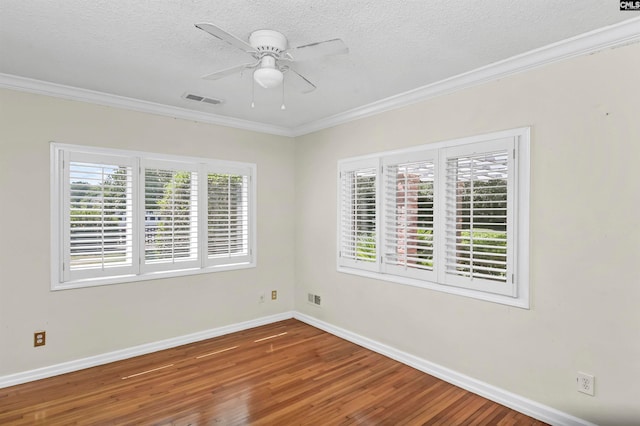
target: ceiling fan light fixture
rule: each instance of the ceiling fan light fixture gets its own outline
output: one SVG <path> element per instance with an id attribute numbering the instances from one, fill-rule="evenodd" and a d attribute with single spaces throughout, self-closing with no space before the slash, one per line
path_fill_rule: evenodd
<path id="1" fill-rule="evenodd" d="M 284 91 L 284 72 L 292 71 L 287 75 L 304 87 L 300 92 L 309 93 L 317 87 L 289 65 L 293 62 L 300 61 L 321 57 L 348 53 L 348 49 L 342 40 L 337 38 L 295 47 L 289 48 L 287 39 L 282 33 L 272 30 L 258 30 L 251 33 L 249 37 L 248 43 L 242 39 L 231 34 L 216 25 L 208 23 L 197 23 L 196 27 L 250 55 L 259 62 L 242 64 L 207 75 L 202 78 L 210 80 L 216 80 L 238 72 L 242 72 L 247 69 L 255 69 L 252 75 L 254 80 L 253 88 L 257 82 L 260 87 L 268 89 L 275 88 L 282 85 Z"/>
<path id="2" fill-rule="evenodd" d="M 279 70 L 275 68 L 259 68 L 254 71 L 253 77 L 256 83 L 262 87 L 266 89 L 274 88 L 279 86 L 283 81 L 283 73 Z"/>

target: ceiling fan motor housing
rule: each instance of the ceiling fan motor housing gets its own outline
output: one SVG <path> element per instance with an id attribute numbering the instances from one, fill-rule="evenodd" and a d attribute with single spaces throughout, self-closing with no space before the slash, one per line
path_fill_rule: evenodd
<path id="1" fill-rule="evenodd" d="M 262 55 L 272 55 L 277 58 L 283 51 L 287 49 L 287 39 L 282 33 L 272 30 L 257 30 L 250 34 L 249 41 L 250 45 L 256 49 Z"/>

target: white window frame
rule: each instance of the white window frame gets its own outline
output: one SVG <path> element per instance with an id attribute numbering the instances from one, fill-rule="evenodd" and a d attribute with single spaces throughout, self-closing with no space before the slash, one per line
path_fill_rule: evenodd
<path id="1" fill-rule="evenodd" d="M 134 188 L 137 182 L 137 173 L 133 173 L 136 166 L 134 160 L 128 157 L 104 154 L 88 154 L 84 152 L 76 151 L 68 151 L 63 153 L 64 157 L 61 161 L 70 162 L 92 163 L 96 164 L 125 166 L 131 169 L 131 189 Z M 112 275 L 126 275 L 135 273 L 137 269 L 137 265 L 132 258 L 132 263 L 128 265 L 115 268 L 104 269 L 100 271 L 92 270 L 78 270 L 72 271 L 71 268 L 63 268 L 61 275 L 61 280 L 67 282 L 98 278 L 107 278 Z M 61 244 L 66 247 L 71 247 L 70 234 L 70 203 L 64 202 L 60 204 L 61 230 Z M 137 223 L 133 217 L 131 217 L 132 234 L 130 251 L 136 251 L 138 242 L 136 236 L 137 228 Z M 67 201 L 71 195 L 69 191 L 70 187 L 65 185 L 62 189 L 59 195 L 60 199 Z M 61 181 L 69 182 L 70 177 L 70 171 L 68 166 L 59 172 L 62 174 Z M 62 253 L 64 265 L 71 265 L 70 250 L 66 250 Z"/>
<path id="2" fill-rule="evenodd" d="M 376 188 L 375 198 L 376 196 L 375 211 L 380 212 L 380 187 L 379 183 L 380 175 L 380 164 L 378 159 L 365 159 L 363 160 L 357 160 L 345 163 L 339 171 L 338 184 L 338 197 L 341 198 L 346 195 L 343 191 L 343 175 L 349 174 L 350 172 L 367 171 L 371 169 L 375 170 Z M 345 245 L 355 244 L 357 245 L 352 232 L 348 232 L 349 236 L 348 241 L 346 241 L 340 237 L 342 229 L 338 228 L 339 236 L 338 241 L 341 242 L 338 248 L 338 265 L 349 268 L 356 268 L 362 270 L 375 271 L 378 269 L 377 260 L 379 253 L 378 249 L 380 246 L 380 233 L 376 231 L 375 236 L 376 260 L 372 262 L 359 260 L 350 256 L 343 256 L 342 254 L 345 249 Z M 351 210 L 353 207 L 350 203 L 339 201 L 338 223 L 341 223 L 341 217 L 345 210 Z"/>
<path id="3" fill-rule="evenodd" d="M 250 163 L 191 157 L 73 145 L 50 142 L 51 256 L 51 290 L 60 290 L 139 281 L 257 267 L 257 209 L 256 205 L 257 165 Z M 133 213 L 133 265 L 120 271 L 117 275 L 110 275 L 98 270 L 69 274 L 69 235 L 67 192 L 69 187 L 68 162 L 71 157 L 89 162 L 126 165 L 132 167 Z M 145 231 L 144 172 L 145 166 L 197 172 L 197 241 L 196 258 L 183 262 L 145 265 Z M 208 173 L 239 174 L 247 177 L 248 230 L 246 253 L 242 256 L 231 256 L 213 261 L 207 255 L 208 236 L 207 207 L 207 178 Z"/>
<path id="4" fill-rule="evenodd" d="M 201 168 L 200 164 L 183 161 L 175 161 L 152 159 L 141 157 L 138 164 L 140 170 L 138 198 L 137 201 L 138 207 L 138 223 L 144 224 L 146 219 L 145 192 L 145 187 L 146 183 L 145 176 L 146 169 L 155 169 L 177 171 L 183 171 L 196 174 L 196 184 L 197 208 L 202 201 L 201 196 L 203 193 L 201 182 Z M 192 257 L 187 260 L 177 261 L 174 259 L 154 262 L 146 260 L 145 249 L 145 230 L 139 227 L 140 231 L 138 234 L 140 250 L 140 275 L 151 274 L 164 271 L 187 270 L 201 268 L 201 237 L 200 227 L 205 224 L 200 220 L 202 216 L 196 211 L 197 219 L 197 245 Z"/>
<path id="5" fill-rule="evenodd" d="M 339 160 L 338 165 L 337 271 L 377 279 L 528 309 L 529 305 L 529 211 L 530 185 L 530 126 L 423 145 L 406 149 L 383 152 Z M 469 286 L 464 280 L 447 274 L 444 267 L 445 237 L 445 174 L 447 157 L 487 152 L 510 144 L 509 181 L 508 214 L 512 215 L 508 220 L 507 242 L 508 250 L 506 286 L 480 280 Z M 384 212 L 392 211 L 383 201 L 383 185 L 387 178 L 386 165 L 419 160 L 435 160 L 434 205 L 434 271 L 403 271 L 385 264 L 381 247 L 385 221 Z M 340 254 L 342 228 L 340 187 L 341 171 L 357 169 L 362 164 L 378 164 L 379 175 L 377 181 L 376 247 L 378 262 L 366 265 L 345 261 Z"/>
<path id="6" fill-rule="evenodd" d="M 256 245 L 251 240 L 251 234 L 249 236 L 245 253 L 239 255 L 219 256 L 209 256 L 208 251 L 208 246 L 203 243 L 203 257 L 205 265 L 209 267 L 224 267 L 230 265 L 240 265 L 251 262 L 252 256 L 252 248 Z M 255 169 L 247 165 L 244 166 L 227 164 L 228 165 L 219 165 L 214 168 L 209 166 L 204 169 L 204 174 L 201 181 L 208 183 L 208 174 L 212 173 L 219 174 L 224 174 L 240 176 L 255 176 Z M 249 195 L 248 217 L 250 229 L 255 229 L 255 225 L 251 226 L 251 221 L 255 221 L 255 213 L 251 210 L 255 205 L 255 200 Z M 200 220 L 204 224 L 208 219 L 208 209 L 206 205 L 201 211 L 203 215 Z M 249 184 L 249 192 L 255 194 L 255 190 Z M 208 238 L 208 232 L 204 238 Z"/>
<path id="7" fill-rule="evenodd" d="M 515 136 L 476 142 L 472 144 L 459 145 L 441 149 L 440 166 L 443 173 L 439 182 L 441 196 L 439 200 L 442 205 L 446 202 L 446 182 L 444 176 L 449 158 L 463 157 L 501 151 L 506 151 L 508 168 L 507 186 L 511 189 L 510 194 L 515 195 L 517 188 L 517 167 L 515 161 L 517 146 L 515 142 Z M 447 251 L 446 232 L 442 232 L 439 242 L 442 267 L 438 276 L 438 282 L 443 284 L 456 286 L 470 289 L 479 288 L 486 292 L 516 297 L 518 289 L 515 285 L 514 266 L 514 254 L 512 249 L 507 251 L 505 283 L 478 278 L 474 279 L 447 273 L 446 266 L 446 255 Z M 506 223 L 507 229 L 515 228 L 517 216 L 517 208 L 511 195 L 507 199 L 507 214 Z M 507 247 L 514 247 L 518 231 L 514 232 L 507 232 Z M 445 214 L 441 214 L 441 224 L 445 223 Z"/>
<path id="8" fill-rule="evenodd" d="M 383 175 L 381 178 L 381 187 L 385 187 L 389 178 L 393 177 L 394 181 L 396 177 L 387 172 L 389 167 L 401 164 L 420 162 L 432 162 L 434 166 L 434 173 L 437 176 L 439 166 L 438 161 L 438 150 L 429 149 L 416 152 L 412 151 L 382 156 L 381 160 Z M 439 268 L 438 264 L 434 263 L 433 270 L 420 270 L 387 263 L 385 258 L 385 254 L 382 253 L 380 272 L 391 275 L 430 281 L 437 281 L 437 276 Z M 384 188 L 381 188 L 381 224 L 386 224 L 390 222 L 395 215 L 395 209 L 388 205 Z M 435 230 L 435 224 L 438 223 L 438 210 L 436 207 L 438 203 L 439 187 L 434 181 L 434 232 Z M 385 227 L 380 230 L 382 245 L 389 230 Z M 438 253 L 437 231 L 434 235 L 434 254 Z"/>

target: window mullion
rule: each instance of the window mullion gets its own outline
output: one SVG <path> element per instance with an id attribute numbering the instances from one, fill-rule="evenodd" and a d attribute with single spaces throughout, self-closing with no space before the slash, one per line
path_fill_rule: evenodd
<path id="1" fill-rule="evenodd" d="M 63 171 L 60 185 L 62 188 L 62 197 L 61 214 L 62 218 L 61 222 L 63 226 L 62 229 L 62 244 L 60 247 L 61 253 L 63 253 L 63 261 L 61 277 L 63 281 L 68 281 L 70 278 L 70 263 L 71 259 L 69 247 L 70 247 L 70 214 L 71 210 L 70 195 L 71 189 L 68 183 L 70 180 L 70 162 L 68 153 L 65 150 L 61 155 Z"/>
<path id="2" fill-rule="evenodd" d="M 470 177 L 469 200 L 469 264 L 469 268 L 470 280 L 473 281 L 474 277 L 474 267 L 476 262 L 474 260 L 474 221 L 475 211 L 474 206 L 475 194 L 474 190 L 475 176 L 475 160 L 472 159 L 471 166 Z"/>
<path id="3" fill-rule="evenodd" d="M 375 271 L 382 272 L 383 265 L 384 247 L 383 248 L 384 240 L 384 216 L 383 212 L 384 202 L 384 178 L 383 180 L 384 169 L 381 160 L 378 160 L 376 165 L 375 192 L 376 201 L 375 206 L 375 251 L 376 255 L 375 262 Z"/>
<path id="4" fill-rule="evenodd" d="M 133 242 L 132 255 L 135 274 L 138 275 L 141 273 L 141 265 L 144 246 L 144 190 L 143 188 L 144 182 L 141 175 L 141 161 L 140 157 L 134 157 L 132 176 L 132 186 L 131 184 L 133 219 L 132 228 Z M 142 217 L 139 213 L 142 212 Z"/>
<path id="5" fill-rule="evenodd" d="M 227 175 L 227 202 L 226 206 L 227 222 L 226 226 L 227 230 L 226 229 L 227 235 L 227 253 L 231 253 L 232 248 L 231 241 L 231 187 L 231 175 Z"/>
<path id="6" fill-rule="evenodd" d="M 198 238 L 198 253 L 200 260 L 200 268 L 206 268 L 206 263 L 208 244 L 208 225 L 207 210 L 209 202 L 208 197 L 208 170 L 204 164 L 198 164 L 198 175 L 200 178 L 197 185 L 198 189 L 199 199 L 197 215 L 198 219 L 198 230 L 197 234 Z"/>
<path id="7" fill-rule="evenodd" d="M 518 214 L 518 205 L 517 200 L 518 194 L 518 175 L 519 177 L 517 162 L 519 137 L 515 137 L 516 141 L 511 150 L 514 155 L 509 155 L 507 160 L 508 168 L 510 172 L 507 180 L 507 246 L 509 249 L 507 252 L 507 282 L 511 283 L 512 287 L 512 296 L 516 297 L 518 294 L 518 286 L 516 283 L 515 276 L 517 272 L 517 267 L 518 235 L 519 235 L 517 222 Z"/>
<path id="8" fill-rule="evenodd" d="M 444 275 L 446 268 L 446 230 L 447 232 L 446 223 L 446 157 L 441 150 L 438 150 L 435 174 L 434 178 L 436 182 L 434 186 L 434 191 L 438 191 L 434 195 L 434 202 L 438 202 L 434 210 L 434 237 L 437 249 L 434 255 L 434 270 L 436 273 L 437 282 L 441 283 L 444 282 Z"/>

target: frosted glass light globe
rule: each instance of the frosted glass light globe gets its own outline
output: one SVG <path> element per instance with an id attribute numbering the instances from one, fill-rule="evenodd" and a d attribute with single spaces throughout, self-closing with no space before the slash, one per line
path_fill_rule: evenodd
<path id="1" fill-rule="evenodd" d="M 273 68 L 260 68 L 254 71 L 253 77 L 256 83 L 257 83 L 262 87 L 267 89 L 276 87 L 283 83 L 283 74 L 280 70 Z"/>

